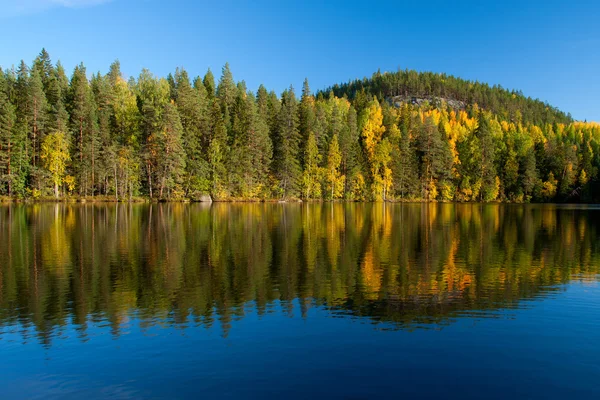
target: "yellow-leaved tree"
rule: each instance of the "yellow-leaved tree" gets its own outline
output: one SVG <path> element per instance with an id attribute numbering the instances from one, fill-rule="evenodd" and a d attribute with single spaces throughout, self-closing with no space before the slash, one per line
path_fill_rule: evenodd
<path id="1" fill-rule="evenodd" d="M 387 139 L 383 140 L 383 135 L 386 129 L 383 123 L 383 116 L 382 109 L 376 97 L 363 112 L 361 121 L 363 142 L 365 147 L 369 164 L 371 168 L 372 182 L 372 186 L 371 190 L 373 198 L 385 200 L 387 192 L 391 186 L 391 182 L 392 174 L 388 167 L 391 157 L 391 145 Z"/>
<path id="2" fill-rule="evenodd" d="M 345 176 L 341 174 L 340 170 L 342 158 L 337 134 L 335 134 L 332 139 L 329 147 L 327 167 L 327 182 L 330 195 L 332 199 L 340 198 L 343 194 L 345 181 Z"/>
<path id="3" fill-rule="evenodd" d="M 42 142 L 40 157 L 44 162 L 45 167 L 50 173 L 54 189 L 55 198 L 59 198 L 59 186 L 62 184 L 65 174 L 67 163 L 70 159 L 68 142 L 64 132 L 57 131 L 47 135 Z"/>
<path id="4" fill-rule="evenodd" d="M 321 155 L 320 155 L 315 135 L 311 132 L 309 135 L 306 147 L 305 154 L 306 165 L 302 176 L 303 196 L 308 199 L 313 198 L 321 198 L 321 183 L 323 174 L 323 170 L 319 165 L 321 161 Z"/>
<path id="5" fill-rule="evenodd" d="M 383 133 L 385 132 L 385 126 L 383 126 L 383 116 L 381 107 L 376 99 L 374 99 L 367 108 L 363 111 L 361 124 L 362 128 L 362 134 L 367 155 L 371 162 L 375 156 L 376 148 L 377 144 L 382 140 Z"/>

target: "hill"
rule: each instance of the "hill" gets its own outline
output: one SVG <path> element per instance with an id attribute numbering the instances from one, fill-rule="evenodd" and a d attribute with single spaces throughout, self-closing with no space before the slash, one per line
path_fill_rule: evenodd
<path id="1" fill-rule="evenodd" d="M 507 121 L 538 124 L 551 123 L 568 123 L 573 122 L 571 116 L 548 104 L 539 100 L 524 96 L 521 91 L 508 90 L 498 85 L 491 86 L 485 83 L 475 82 L 466 80 L 442 73 L 424 72 L 419 72 L 412 70 L 400 70 L 393 73 L 387 72 L 383 73 L 377 72 L 369 79 L 356 80 L 343 84 L 337 84 L 325 90 L 324 94 L 331 92 L 338 97 L 346 96 L 352 100 L 368 95 L 376 96 L 380 99 L 391 99 L 398 96 L 423 98 L 428 97 L 444 98 L 467 104 L 476 104 L 480 107 L 490 111 Z"/>

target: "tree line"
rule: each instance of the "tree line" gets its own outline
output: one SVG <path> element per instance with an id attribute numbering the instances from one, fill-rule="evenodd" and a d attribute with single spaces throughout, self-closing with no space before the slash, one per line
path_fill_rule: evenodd
<path id="1" fill-rule="evenodd" d="M 183 68 L 161 79 L 144 68 L 138 77 L 125 80 L 118 61 L 111 65 L 108 74 L 89 74 L 83 64 L 76 66 L 69 79 L 60 62 L 54 65 L 44 49 L 29 67 L 23 60 L 17 68 L 0 69 L 0 194 L 13 198 L 42 198 L 47 196 L 100 197 L 122 201 L 141 196 L 156 200 L 199 200 L 208 195 L 217 200 L 254 199 L 343 199 L 361 201 L 428 200 L 465 201 L 570 201 L 591 199 L 600 161 L 600 124 L 571 121 L 571 117 L 541 102 L 523 97 L 520 93 L 440 75 L 410 71 L 375 75 L 373 79 L 335 86 L 327 92 L 312 93 L 306 79 L 299 98 L 292 86 L 279 95 L 261 85 L 254 94 L 243 82 L 236 82 L 226 63 L 217 82 L 210 69 L 203 77 L 191 78 Z M 400 93 L 438 95 L 467 101 L 465 109 L 455 109 L 445 103 L 393 106 L 390 97 Z"/>

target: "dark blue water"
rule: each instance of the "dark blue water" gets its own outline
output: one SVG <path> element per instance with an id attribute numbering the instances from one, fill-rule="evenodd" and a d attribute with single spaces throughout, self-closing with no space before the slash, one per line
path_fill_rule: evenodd
<path id="1" fill-rule="evenodd" d="M 17 206 L 1 209 L 0 280 L 0 398 L 376 398 L 600 398 L 600 312 L 598 210 L 578 207 L 435 205 L 312 205 L 217 205 L 207 207 L 181 205 L 99 206 Z"/>

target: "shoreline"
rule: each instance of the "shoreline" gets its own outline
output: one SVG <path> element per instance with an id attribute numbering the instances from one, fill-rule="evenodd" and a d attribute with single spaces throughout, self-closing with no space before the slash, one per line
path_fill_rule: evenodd
<path id="1" fill-rule="evenodd" d="M 87 204 L 158 204 L 163 203 L 178 204 L 204 204 L 209 205 L 213 203 L 230 204 L 252 203 L 289 204 L 316 203 L 387 203 L 394 204 L 398 203 L 415 204 L 435 203 L 444 204 L 516 204 L 520 205 L 533 204 L 575 204 L 588 205 L 597 203 L 577 202 L 566 202 L 562 203 L 552 202 L 520 202 L 496 200 L 487 202 L 485 201 L 454 201 L 411 199 L 394 199 L 382 201 L 337 199 L 333 200 L 319 199 L 300 199 L 296 198 L 284 199 L 249 199 L 239 198 L 207 200 L 202 200 L 182 199 L 178 200 L 160 199 L 152 199 L 145 197 L 135 197 L 130 199 L 120 200 L 113 199 L 103 196 L 96 197 L 66 197 L 57 199 L 53 198 L 24 199 L 4 197 L 0 197 L 0 205 L 5 204 L 40 204 L 44 203 Z"/>

